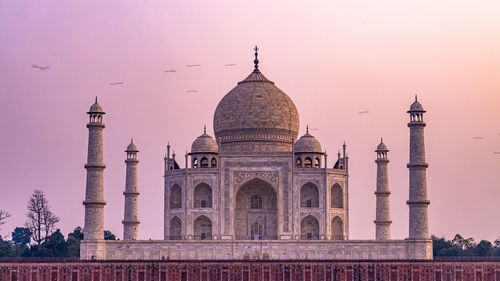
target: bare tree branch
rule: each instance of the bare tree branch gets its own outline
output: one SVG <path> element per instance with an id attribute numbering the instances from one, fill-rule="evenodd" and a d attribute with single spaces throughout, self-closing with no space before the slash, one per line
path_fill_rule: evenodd
<path id="1" fill-rule="evenodd" d="M 45 196 L 43 192 L 39 190 L 35 190 L 28 202 L 27 209 L 28 207 L 27 220 L 25 226 L 29 228 L 32 233 L 32 237 L 34 241 L 38 244 L 42 243 L 46 238 L 51 235 L 54 229 L 55 225 L 59 222 L 59 218 L 52 213 L 49 206 L 48 201 Z"/>
<path id="2" fill-rule="evenodd" d="M 0 226 L 4 224 L 5 224 L 5 220 L 11 216 L 11 214 L 6 211 L 2 210 L 0 210 Z M 0 229 L 1 231 L 1 227 Z"/>

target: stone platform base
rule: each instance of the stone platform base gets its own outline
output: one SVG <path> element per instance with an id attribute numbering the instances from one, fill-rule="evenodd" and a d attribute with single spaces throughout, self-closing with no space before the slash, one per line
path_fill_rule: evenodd
<path id="1" fill-rule="evenodd" d="M 325 259 L 350 260 L 369 259 L 373 260 L 390 259 L 396 260 L 413 259 L 432 259 L 432 240 L 391 240 L 385 241 L 363 240 L 352 240 L 340 241 L 320 240 L 314 241 L 272 240 L 252 241 L 232 240 L 176 241 L 152 240 L 120 241 L 86 240 L 82 241 L 80 255 L 82 259 L 129 260 L 162 259 L 193 260 L 236 260 L 253 259 L 292 260 L 321 260 Z"/>

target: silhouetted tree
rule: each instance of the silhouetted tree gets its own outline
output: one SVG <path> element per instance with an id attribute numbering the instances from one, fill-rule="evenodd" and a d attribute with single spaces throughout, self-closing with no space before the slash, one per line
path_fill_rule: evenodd
<path id="1" fill-rule="evenodd" d="M 11 256 L 11 250 L 12 252 L 11 246 L 8 242 L 3 240 L 0 234 L 0 257 L 7 257 Z"/>
<path id="2" fill-rule="evenodd" d="M 84 235 L 80 226 L 77 226 L 74 230 L 73 232 L 68 234 L 68 238 L 71 237 L 72 237 L 80 241 L 84 239 Z"/>
<path id="3" fill-rule="evenodd" d="M 35 190 L 28 202 L 27 209 L 28 207 L 27 220 L 25 226 L 31 230 L 32 234 L 33 240 L 39 245 L 51 234 L 55 226 L 59 222 L 59 218 L 52 213 L 49 206 L 48 201 L 45 196 L 43 192 L 39 190 Z"/>
<path id="4" fill-rule="evenodd" d="M 14 231 L 13 233 L 12 231 L 12 241 L 15 246 L 19 248 L 24 249 L 31 241 L 32 232 L 31 232 L 29 228 L 23 227 L 16 227 Z"/>
<path id="5" fill-rule="evenodd" d="M 47 238 L 43 244 L 44 248 L 51 250 L 54 257 L 66 257 L 68 256 L 67 249 L 67 245 L 65 239 L 63 235 L 58 228 L 56 231 L 49 236 Z"/>
<path id="6" fill-rule="evenodd" d="M 499 257 L 500 257 L 500 239 L 496 239 L 493 243 L 494 247 L 493 249 L 492 256 Z"/>
<path id="7" fill-rule="evenodd" d="M 478 256 L 489 256 L 491 255 L 493 250 L 492 243 L 486 240 L 481 240 L 477 245 L 475 250 L 475 254 Z"/>
<path id="8" fill-rule="evenodd" d="M 116 240 L 116 236 L 110 231 L 109 230 L 105 230 L 104 233 L 104 240 Z"/>
<path id="9" fill-rule="evenodd" d="M 80 257 L 80 241 L 74 237 L 70 236 L 66 241 L 67 247 L 67 256 L 70 257 Z"/>
<path id="10" fill-rule="evenodd" d="M 463 238 L 460 234 L 456 234 L 452 241 L 451 240 L 452 244 L 458 247 L 463 250 L 467 250 L 469 248 L 476 247 L 474 238 L 471 237 L 467 238 Z"/>

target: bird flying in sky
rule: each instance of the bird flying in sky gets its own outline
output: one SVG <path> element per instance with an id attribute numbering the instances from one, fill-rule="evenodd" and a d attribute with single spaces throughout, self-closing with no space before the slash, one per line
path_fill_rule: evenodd
<path id="1" fill-rule="evenodd" d="M 172 72 L 173 73 L 177 71 L 173 69 L 169 69 L 171 70 L 166 70 L 163 72 L 167 73 Z"/>
<path id="2" fill-rule="evenodd" d="M 199 64 L 189 64 L 191 65 L 186 65 L 186 67 L 197 67 L 202 65 Z"/>
<path id="3" fill-rule="evenodd" d="M 231 63 L 230 64 L 226 64 L 223 66 L 234 66 L 237 64 Z"/>
<path id="4" fill-rule="evenodd" d="M 358 111 L 359 114 L 365 114 L 369 113 L 369 111 L 365 110 L 363 111 Z"/>
<path id="5" fill-rule="evenodd" d="M 123 82 L 113 82 L 108 84 L 112 86 L 113 85 L 121 85 L 125 83 Z"/>
<path id="6" fill-rule="evenodd" d="M 190 93 L 194 93 L 199 91 L 196 90 L 188 90 L 185 92 Z"/>
<path id="7" fill-rule="evenodd" d="M 41 66 L 34 64 L 32 64 L 32 68 L 34 68 L 38 69 L 42 71 L 45 70 L 50 69 L 50 66 Z"/>
<path id="8" fill-rule="evenodd" d="M 476 137 L 472 137 L 472 139 L 479 140 L 484 138 L 480 136 L 474 136 Z"/>
<path id="9" fill-rule="evenodd" d="M 500 155 L 500 152 L 494 152 L 494 154 L 499 155 Z"/>

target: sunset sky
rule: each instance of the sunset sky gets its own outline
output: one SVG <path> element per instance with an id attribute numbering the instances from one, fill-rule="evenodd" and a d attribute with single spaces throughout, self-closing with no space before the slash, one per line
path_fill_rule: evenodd
<path id="1" fill-rule="evenodd" d="M 34 189 L 46 192 L 54 213 L 62 218 L 59 226 L 65 235 L 83 223 L 88 130 L 86 113 L 97 95 L 106 113 L 104 120 L 105 201 L 105 228 L 122 237 L 125 173 L 125 149 L 132 136 L 139 150 L 139 192 L 140 239 L 163 239 L 163 156 L 169 141 L 184 168 L 184 155 L 206 124 L 208 133 L 213 136 L 213 114 L 220 99 L 253 70 L 253 46 L 258 45 L 261 72 L 294 100 L 300 116 L 300 135 L 305 134 L 306 124 L 328 153 L 329 167 L 333 166 L 337 151 L 345 139 L 350 159 L 350 239 L 373 239 L 375 235 L 375 149 L 382 136 L 389 149 L 389 186 L 391 193 L 392 238 L 406 238 L 408 234 L 408 159 L 409 135 L 407 110 L 417 94 L 426 111 L 426 140 L 430 233 L 451 238 L 457 233 L 478 239 L 500 239 L 500 153 L 500 122 L 500 1 L 409 1 L 393 0 L 371 1 L 147 1 L 113 0 L 108 1 L 0 0 L 0 103 L 2 110 L 0 121 L 0 208 L 13 214 L 0 231 L 4 237 L 25 222 L 27 201 Z M 43 71 L 32 68 L 32 64 L 51 67 Z M 176 73 L 163 73 L 168 69 L 175 69 Z M 123 85 L 108 85 L 123 80 Z M 188 68 L 188 63 L 202 66 Z"/>

